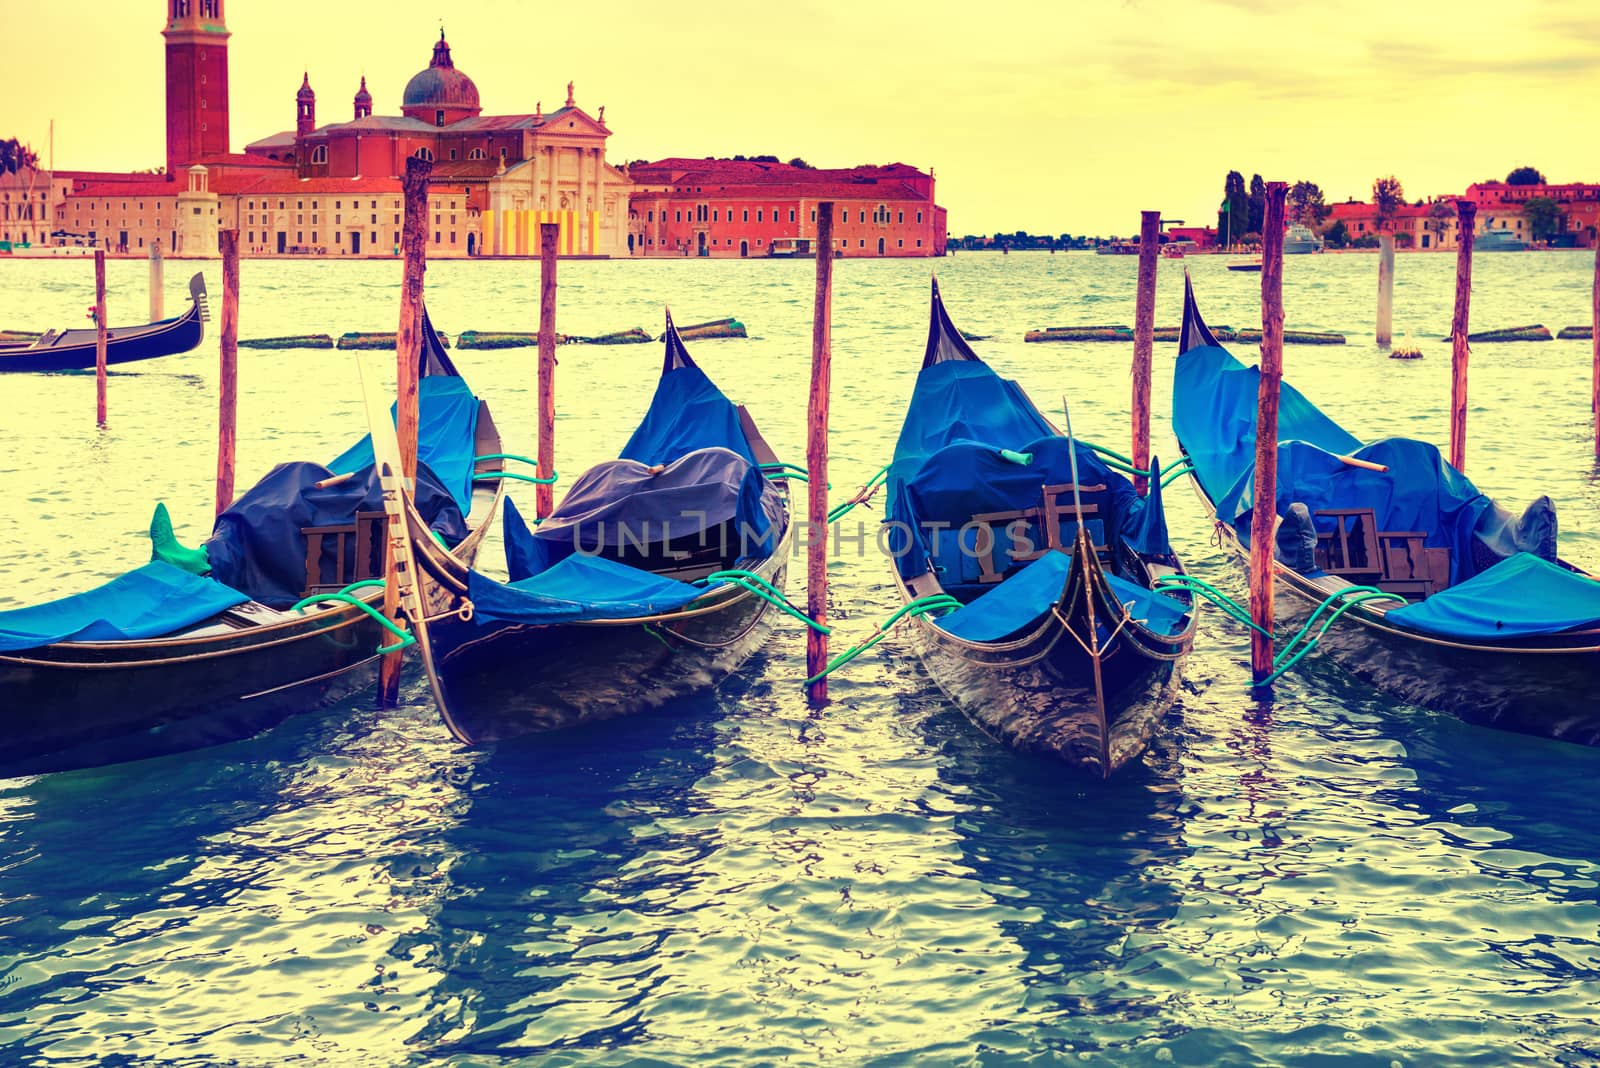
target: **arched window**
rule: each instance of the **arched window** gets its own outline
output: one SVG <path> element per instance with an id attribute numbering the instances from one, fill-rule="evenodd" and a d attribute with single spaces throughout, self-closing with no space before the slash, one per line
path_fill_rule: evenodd
<path id="1" fill-rule="evenodd" d="M 430 162 L 434 160 L 433 152 L 428 147 L 420 147 L 413 153 L 413 157 Z"/>
<path id="2" fill-rule="evenodd" d="M 310 160 L 311 164 L 326 164 L 328 161 L 328 151 L 326 145 L 317 145 L 312 150 Z"/>
<path id="3" fill-rule="evenodd" d="M 482 160 L 486 158 L 486 154 L 481 147 L 470 149 L 468 156 L 468 160 Z"/>

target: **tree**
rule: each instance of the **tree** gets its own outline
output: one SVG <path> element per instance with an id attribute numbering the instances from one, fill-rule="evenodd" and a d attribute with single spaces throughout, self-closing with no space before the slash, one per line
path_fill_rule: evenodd
<path id="1" fill-rule="evenodd" d="M 1373 185 L 1373 201 L 1376 211 L 1379 228 L 1385 230 L 1392 229 L 1394 218 L 1399 208 L 1405 203 L 1402 183 L 1392 175 L 1376 179 Z"/>
<path id="2" fill-rule="evenodd" d="M 1309 181 L 1302 180 L 1296 182 L 1289 191 L 1287 199 L 1291 218 L 1296 222 L 1306 226 L 1316 228 L 1325 220 L 1330 210 L 1325 203 L 1323 192 L 1317 184 Z"/>
<path id="3" fill-rule="evenodd" d="M 801 169 L 816 169 L 801 157 L 795 157 L 788 161 L 789 166 Z"/>
<path id="4" fill-rule="evenodd" d="M 1249 188 L 1249 198 L 1248 202 L 1249 222 L 1247 228 L 1248 232 L 1260 233 L 1264 226 L 1266 199 L 1265 183 L 1260 175 L 1256 174 L 1252 176 Z"/>
<path id="5" fill-rule="evenodd" d="M 1346 247 L 1349 241 L 1348 228 L 1343 220 L 1338 220 L 1324 235 L 1325 246 L 1338 249 Z"/>
<path id="6" fill-rule="evenodd" d="M 0 140 L 0 174 L 9 173 L 14 174 L 37 167 L 37 154 L 29 147 L 13 137 L 8 139 Z"/>
<path id="7" fill-rule="evenodd" d="M 1445 236 L 1450 230 L 1456 218 L 1456 211 L 1446 202 L 1442 200 L 1435 200 L 1431 206 L 1428 218 L 1424 225 L 1426 229 L 1434 234 L 1434 247 L 1442 247 L 1445 242 Z"/>
<path id="8" fill-rule="evenodd" d="M 1564 217 L 1557 202 L 1548 197 L 1533 197 L 1523 204 L 1524 216 L 1528 224 L 1530 235 L 1535 241 L 1547 241 L 1561 233 L 1564 227 Z"/>
<path id="9" fill-rule="evenodd" d="M 1244 178 L 1239 171 L 1229 171 L 1225 180 L 1224 196 L 1218 215 L 1217 230 L 1227 245 L 1249 228 L 1248 223 L 1249 205 Z"/>
<path id="10" fill-rule="evenodd" d="M 1511 171 L 1505 179 L 1506 184 L 1513 185 L 1541 185 L 1546 184 L 1546 178 L 1539 170 L 1530 166 L 1520 166 Z"/>

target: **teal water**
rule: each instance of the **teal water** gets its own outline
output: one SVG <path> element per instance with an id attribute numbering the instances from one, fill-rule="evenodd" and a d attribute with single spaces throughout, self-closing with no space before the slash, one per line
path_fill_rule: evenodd
<path id="1" fill-rule="evenodd" d="M 1102 788 L 999 749 L 945 703 L 898 640 L 835 681 L 831 706 L 812 713 L 801 700 L 802 632 L 787 624 L 732 684 L 713 696 L 597 729 L 472 751 L 453 744 L 412 676 L 399 709 L 376 713 L 366 697 L 299 717 L 256 739 L 157 761 L 0 782 L 0 1063 L 416 1064 L 1600 1064 L 1600 751 L 1485 730 L 1389 700 L 1312 656 L 1265 708 L 1248 699 L 1244 634 L 1212 613 L 1204 619 L 1181 702 L 1142 767 Z M 0 378 L 0 609 L 78 590 L 146 559 L 149 510 L 165 499 L 187 541 L 207 532 L 215 459 L 216 347 L 112 376 L 109 428 L 95 430 L 92 375 Z M 1052 411 L 1068 393 L 1077 431 L 1119 448 L 1127 440 L 1128 347 L 1021 343 L 1028 326 L 1132 321 L 1133 258 L 964 254 L 942 262 L 841 262 L 836 277 L 832 480 L 839 497 L 887 460 L 925 341 L 928 270 L 936 267 L 955 321 L 991 339 L 978 351 Z M 658 323 L 663 302 L 681 323 L 737 314 L 756 337 L 689 346 L 787 459 L 802 460 L 812 284 L 808 262 L 562 263 L 560 330 L 583 335 Z M 1374 256 L 1293 257 L 1284 272 L 1289 326 L 1349 332 L 1349 347 L 1287 349 L 1287 376 L 1359 436 L 1446 437 L 1453 257 L 1410 254 L 1398 260 L 1396 331 L 1428 357 L 1391 362 L 1369 344 Z M 1484 490 L 1518 504 L 1547 492 L 1558 502 L 1564 556 L 1600 568 L 1587 341 L 1475 347 L 1467 471 Z M 240 485 L 284 459 L 328 458 L 361 430 L 350 354 L 241 352 Z M 245 263 L 241 335 L 393 329 L 399 271 L 391 264 Z M 558 467 L 570 473 L 615 454 L 645 406 L 660 359 L 658 346 L 560 349 Z M 1592 263 L 1588 253 L 1481 256 L 1475 266 L 1474 327 L 1585 323 Z M 534 328 L 537 266 L 475 263 L 430 268 L 429 308 L 444 330 Z M 0 327 L 76 326 L 91 297 L 85 264 L 0 262 Z M 510 452 L 534 450 L 532 352 L 462 353 L 462 372 L 492 402 Z M 864 635 L 896 600 L 870 534 L 878 513 L 859 513 L 870 537 L 831 563 L 832 610 L 844 641 Z M 1239 326 L 1258 322 L 1259 279 L 1200 257 L 1189 261 L 1208 320 Z M 1195 573 L 1242 594 L 1192 497 L 1168 495 L 1175 544 Z M 144 264 L 110 264 L 112 321 L 145 317 Z M 1156 346 L 1157 452 L 1176 456 L 1166 420 L 1174 345 Z M 1157 323 L 1177 323 L 1182 274 L 1163 261 Z M 170 261 L 168 309 L 177 310 L 184 266 Z"/>

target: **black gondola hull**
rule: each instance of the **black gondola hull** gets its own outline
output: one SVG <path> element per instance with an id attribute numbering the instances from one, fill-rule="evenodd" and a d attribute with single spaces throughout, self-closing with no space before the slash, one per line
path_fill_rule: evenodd
<path id="1" fill-rule="evenodd" d="M 651 623 L 526 625 L 505 623 L 491 628 L 449 617 L 431 622 L 428 627 L 434 678 L 442 711 L 453 733 L 468 743 L 484 743 L 642 712 L 720 684 L 758 650 L 773 629 L 777 610 L 760 598 L 750 595 L 735 598 L 719 610 Z M 768 576 L 775 587 L 783 589 L 786 569 L 780 567 Z"/>
<path id="2" fill-rule="evenodd" d="M 319 613 L 305 622 L 218 638 L 130 643 L 80 643 L 0 657 L 0 708 L 7 710 L 0 774 L 38 773 L 145 758 L 248 738 L 292 715 L 331 702 L 369 683 L 384 634 L 368 617 L 352 609 Z"/>
<path id="3" fill-rule="evenodd" d="M 204 287 L 202 283 L 192 283 L 195 295 L 190 307 L 183 315 L 142 326 L 107 330 L 107 365 L 140 361 L 187 352 L 197 347 L 203 339 L 205 318 Z M 74 330 L 49 342 L 20 348 L 0 349 L 0 372 L 59 372 L 93 370 L 96 366 L 96 342 L 93 330 Z"/>

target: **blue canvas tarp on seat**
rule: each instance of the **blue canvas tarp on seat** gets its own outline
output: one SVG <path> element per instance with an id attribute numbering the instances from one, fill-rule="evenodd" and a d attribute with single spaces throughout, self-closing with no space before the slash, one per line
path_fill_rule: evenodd
<path id="1" fill-rule="evenodd" d="M 251 599 L 247 595 L 213 579 L 198 576 L 161 561 L 153 561 L 93 589 L 53 601 L 0 613 L 0 653 L 38 648 L 62 641 L 111 641 L 148 639 L 174 633 Z"/>
<path id="2" fill-rule="evenodd" d="M 1432 635 L 1467 640 L 1542 636 L 1600 626 L 1600 583 L 1527 553 L 1518 553 L 1456 586 L 1437 593 L 1423 601 L 1387 612 L 1387 620 Z"/>
<path id="3" fill-rule="evenodd" d="M 545 625 L 590 620 L 631 619 L 674 610 L 707 593 L 707 587 L 698 587 L 602 558 L 573 554 L 529 577 L 510 583 L 500 583 L 472 571 L 468 578 L 468 595 L 474 606 L 474 618 L 483 622 L 508 622 Z"/>
<path id="4" fill-rule="evenodd" d="M 1073 561 L 1065 552 L 1053 551 L 1026 565 L 1023 569 L 959 609 L 934 621 L 940 629 L 971 642 L 996 642 L 1029 626 L 1059 601 Z M 1105 578 L 1116 596 L 1134 618 L 1156 633 L 1168 635 L 1179 634 L 1190 609 L 1176 600 L 1108 573 Z"/>
<path id="5" fill-rule="evenodd" d="M 471 513 L 475 446 L 479 401 L 462 378 L 430 374 L 419 380 L 419 420 L 418 459 L 431 469 L 436 479 L 448 490 L 463 514 Z M 327 465 L 333 473 L 343 474 L 371 467 L 374 459 L 370 436 L 365 436 Z M 395 407 L 391 405 L 391 418 L 395 418 Z"/>

